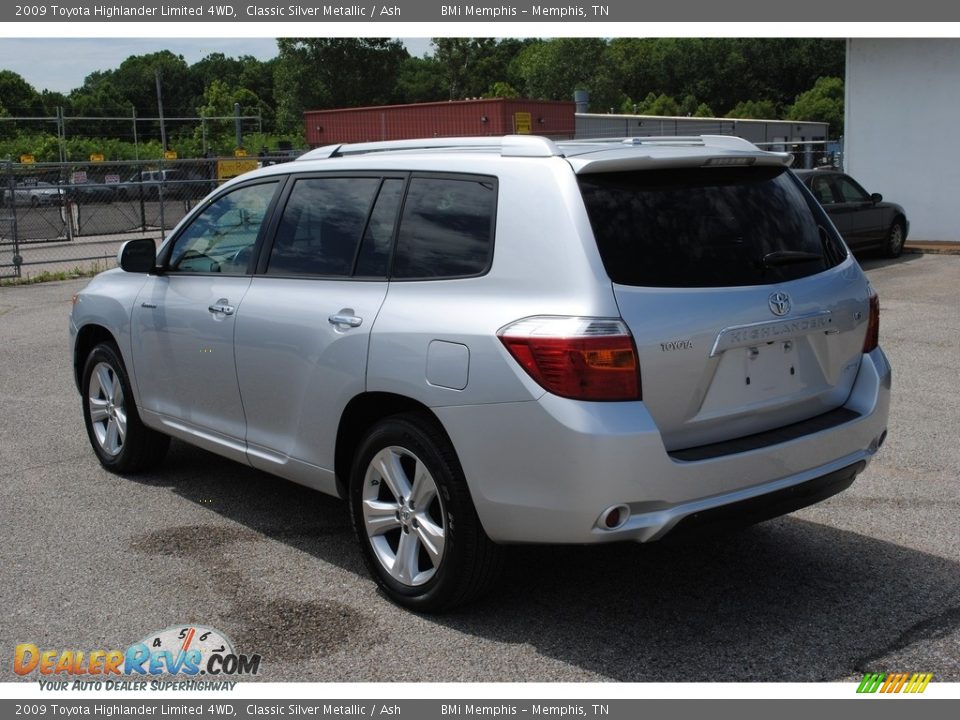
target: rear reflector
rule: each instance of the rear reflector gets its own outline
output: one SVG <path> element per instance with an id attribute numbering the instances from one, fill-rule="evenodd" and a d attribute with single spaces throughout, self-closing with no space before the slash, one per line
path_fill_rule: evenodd
<path id="1" fill-rule="evenodd" d="M 879 296 L 871 286 L 869 298 L 869 320 L 863 346 L 863 352 L 868 353 L 877 348 L 879 344 L 879 332 L 880 310 Z"/>
<path id="2" fill-rule="evenodd" d="M 513 357 L 536 382 L 548 391 L 562 397 L 584 400 L 620 401 L 641 399 L 640 375 L 633 339 L 624 323 L 618 319 L 544 316 L 523 319 L 502 328 L 498 333 L 498 337 Z"/>

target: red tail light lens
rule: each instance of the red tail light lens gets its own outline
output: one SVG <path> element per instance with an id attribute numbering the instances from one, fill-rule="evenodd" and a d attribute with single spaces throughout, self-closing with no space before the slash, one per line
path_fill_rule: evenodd
<path id="1" fill-rule="evenodd" d="M 878 294 L 871 287 L 869 298 L 869 318 L 866 335 L 863 346 L 863 352 L 868 353 L 877 348 L 879 343 L 880 304 Z"/>
<path id="2" fill-rule="evenodd" d="M 581 400 L 610 401 L 641 400 L 639 367 L 632 337 L 624 323 L 617 319 L 544 316 L 523 319 L 501 329 L 497 334 L 510 353 L 531 377 L 546 390 L 558 396 Z"/>

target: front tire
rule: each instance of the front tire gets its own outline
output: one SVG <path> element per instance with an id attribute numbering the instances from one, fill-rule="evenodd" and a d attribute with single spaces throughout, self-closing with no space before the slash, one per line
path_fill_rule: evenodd
<path id="1" fill-rule="evenodd" d="M 84 419 L 90 442 L 101 464 L 113 473 L 134 473 L 146 470 L 158 464 L 166 453 L 170 438 L 145 426 L 139 417 L 126 371 L 118 350 L 112 343 L 100 343 L 88 355 L 83 371 L 81 388 Z"/>
<path id="2" fill-rule="evenodd" d="M 478 518 L 456 455 L 444 433 L 428 415 L 405 414 L 386 418 L 371 428 L 360 444 L 353 463 L 350 485 L 351 516 L 366 564 L 381 589 L 397 604 L 421 612 L 442 611 L 468 602 L 488 588 L 500 570 L 502 550 L 487 537 Z"/>
<path id="3" fill-rule="evenodd" d="M 888 233 L 886 244 L 884 249 L 887 257 L 894 258 L 899 257 L 902 252 L 905 241 L 906 234 L 903 222 L 899 219 L 894 221 Z"/>

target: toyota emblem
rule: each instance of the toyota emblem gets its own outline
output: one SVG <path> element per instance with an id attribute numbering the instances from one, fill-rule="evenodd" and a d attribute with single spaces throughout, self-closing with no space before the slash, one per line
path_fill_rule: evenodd
<path id="1" fill-rule="evenodd" d="M 777 316 L 783 316 L 789 313 L 791 309 L 791 303 L 789 295 L 783 292 L 778 291 L 770 295 L 768 299 L 768 305 L 772 313 Z"/>

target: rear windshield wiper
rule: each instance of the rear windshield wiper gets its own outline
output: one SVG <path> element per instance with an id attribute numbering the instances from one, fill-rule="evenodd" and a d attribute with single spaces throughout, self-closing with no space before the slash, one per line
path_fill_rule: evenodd
<path id="1" fill-rule="evenodd" d="M 817 253 L 804 251 L 781 250 L 769 253 L 762 257 L 762 264 L 767 267 L 823 260 L 823 256 Z"/>

